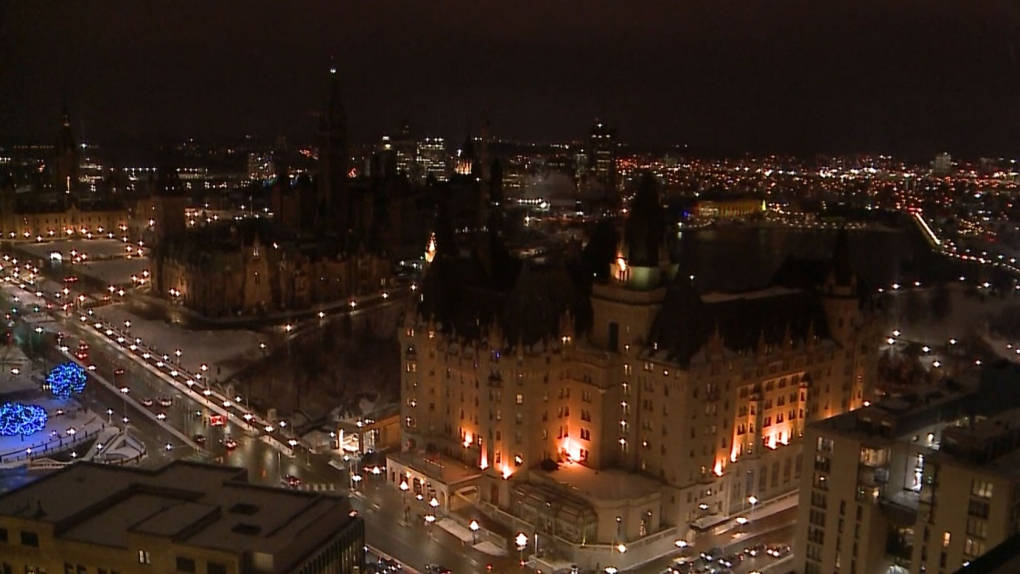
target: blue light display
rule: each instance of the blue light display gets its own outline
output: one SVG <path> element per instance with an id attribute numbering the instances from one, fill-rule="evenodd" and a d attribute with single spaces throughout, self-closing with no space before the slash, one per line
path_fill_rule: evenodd
<path id="1" fill-rule="evenodd" d="M 46 381 L 49 385 L 52 393 L 59 398 L 65 399 L 69 397 L 73 394 L 80 394 L 84 391 L 86 383 L 86 374 L 84 369 L 76 363 L 71 362 L 67 362 L 54 367 L 47 376 Z"/>
<path id="2" fill-rule="evenodd" d="M 7 436 L 30 435 L 41 430 L 45 427 L 48 417 L 45 409 L 36 405 L 28 405 L 20 403 L 6 402 L 0 405 L 0 435 Z"/>

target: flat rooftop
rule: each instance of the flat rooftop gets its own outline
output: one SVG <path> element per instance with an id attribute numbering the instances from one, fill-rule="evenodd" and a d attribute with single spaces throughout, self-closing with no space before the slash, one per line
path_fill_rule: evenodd
<path id="1" fill-rule="evenodd" d="M 238 556 L 258 553 L 272 556 L 274 568 L 268 572 L 283 572 L 310 554 L 351 521 L 349 503 L 346 498 L 324 496 L 320 494 L 249 484 L 244 469 L 176 460 L 159 469 L 147 470 L 80 462 L 0 496 L 0 516 L 19 517 L 53 524 L 58 539 L 125 547 L 132 533 L 172 538 L 175 544 L 224 551 Z"/>
<path id="2" fill-rule="evenodd" d="M 591 501 L 612 501 L 637 499 L 660 493 L 661 483 L 638 474 L 616 469 L 606 469 L 596 470 L 577 463 L 565 463 L 553 472 L 533 471 L 551 481 L 566 487 L 575 493 Z"/>
<path id="3" fill-rule="evenodd" d="M 466 465 L 450 457 L 438 454 L 427 457 L 422 453 L 417 451 L 406 451 L 387 454 L 387 459 L 393 460 L 422 474 L 438 481 L 448 486 L 479 476 L 482 472 L 480 469 Z"/>

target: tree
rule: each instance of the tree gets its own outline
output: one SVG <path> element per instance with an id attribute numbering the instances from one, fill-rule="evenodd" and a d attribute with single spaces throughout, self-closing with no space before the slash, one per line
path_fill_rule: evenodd
<path id="1" fill-rule="evenodd" d="M 79 395 L 83 393 L 86 385 L 86 378 L 85 370 L 78 363 L 68 362 L 56 366 L 51 370 L 47 376 L 46 381 L 49 386 L 52 393 L 59 398 L 65 399 L 75 394 Z"/>
<path id="2" fill-rule="evenodd" d="M 904 306 L 903 313 L 908 324 L 915 324 L 923 319 L 925 314 L 924 305 L 920 293 L 915 290 L 909 290 L 904 293 L 905 300 L 903 301 Z"/>
<path id="3" fill-rule="evenodd" d="M 952 304 L 951 295 L 948 288 L 944 282 L 939 282 L 932 291 L 930 304 L 933 317 L 936 321 L 941 321 L 948 317 L 952 309 Z"/>

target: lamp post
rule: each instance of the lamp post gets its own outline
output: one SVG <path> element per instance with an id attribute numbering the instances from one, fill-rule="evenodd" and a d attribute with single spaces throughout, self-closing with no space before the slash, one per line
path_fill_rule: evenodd
<path id="1" fill-rule="evenodd" d="M 518 532 L 515 538 L 515 542 L 519 551 L 519 562 L 521 567 L 523 567 L 525 563 L 523 557 L 523 553 L 526 547 L 528 539 L 526 535 L 522 532 Z"/>
<path id="2" fill-rule="evenodd" d="M 431 513 L 435 515 L 439 515 L 437 510 L 440 504 L 436 497 L 434 495 L 429 501 L 429 505 L 431 509 Z"/>
<path id="3" fill-rule="evenodd" d="M 480 527 L 477 520 L 472 520 L 469 525 L 469 529 L 471 530 L 472 534 L 473 545 L 477 545 L 477 533 Z"/>
<path id="4" fill-rule="evenodd" d="M 123 410 L 123 414 L 125 425 L 127 421 L 126 408 L 126 397 L 130 390 L 127 386 L 124 386 L 119 389 L 122 394 Z"/>
<path id="5" fill-rule="evenodd" d="M 405 524 L 408 522 L 409 508 L 406 502 L 407 493 L 410 487 L 405 479 L 400 482 L 399 488 L 402 494 L 402 504 Z"/>
<path id="6" fill-rule="evenodd" d="M 759 499 L 754 495 L 750 495 L 747 499 L 751 506 L 750 520 L 748 521 L 753 521 L 754 515 L 754 509 Z"/>

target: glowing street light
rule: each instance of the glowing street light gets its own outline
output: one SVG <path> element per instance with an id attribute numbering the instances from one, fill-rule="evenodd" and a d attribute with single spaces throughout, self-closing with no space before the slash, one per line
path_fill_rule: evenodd
<path id="1" fill-rule="evenodd" d="M 480 526 L 476 520 L 472 520 L 469 524 L 469 529 L 471 530 L 472 534 L 473 545 L 477 544 L 477 533 L 480 528 Z"/>
<path id="2" fill-rule="evenodd" d="M 522 566 L 524 565 L 523 552 L 527 545 L 528 537 L 522 532 L 518 532 L 515 538 L 515 542 L 519 551 L 520 556 L 519 561 Z"/>

